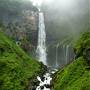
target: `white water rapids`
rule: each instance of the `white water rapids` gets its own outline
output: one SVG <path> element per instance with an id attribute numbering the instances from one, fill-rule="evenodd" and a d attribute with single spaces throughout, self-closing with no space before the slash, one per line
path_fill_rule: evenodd
<path id="1" fill-rule="evenodd" d="M 44 80 L 40 80 L 42 79 L 38 76 L 37 77 L 38 81 L 40 81 L 39 86 L 35 89 L 38 90 L 50 90 L 50 83 L 52 79 L 49 73 L 47 73 L 43 76 Z"/>

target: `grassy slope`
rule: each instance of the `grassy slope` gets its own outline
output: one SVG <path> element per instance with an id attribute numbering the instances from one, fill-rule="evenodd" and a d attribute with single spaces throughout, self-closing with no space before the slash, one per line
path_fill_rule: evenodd
<path id="1" fill-rule="evenodd" d="M 90 65 L 88 65 L 87 60 L 85 58 L 85 53 L 86 49 L 90 48 L 90 33 L 86 33 L 82 35 L 82 36 L 78 41 L 75 46 L 75 49 L 77 56 L 76 60 L 75 60 L 70 64 L 66 66 L 61 70 L 58 71 L 55 75 L 53 79 L 53 90 L 90 90 Z"/>
<path id="2" fill-rule="evenodd" d="M 87 69 L 88 65 L 87 64 L 83 58 L 84 57 L 81 57 L 79 58 L 69 65 L 64 68 L 58 72 L 57 73 L 54 78 L 54 84 L 53 82 L 54 86 L 54 90 L 90 90 L 90 70 Z"/>
<path id="3" fill-rule="evenodd" d="M 4 35 L 4 34 L 0 32 L 0 90 L 22 90 L 26 87 L 28 83 L 28 79 L 29 79 L 33 76 L 37 74 L 38 71 L 39 73 L 41 66 L 40 68 L 40 64 L 36 61 L 31 58 L 18 46 L 11 40 Z"/>

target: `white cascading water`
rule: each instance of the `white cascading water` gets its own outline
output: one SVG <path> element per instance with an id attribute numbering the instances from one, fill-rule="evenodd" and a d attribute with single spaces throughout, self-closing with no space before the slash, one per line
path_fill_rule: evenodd
<path id="1" fill-rule="evenodd" d="M 38 43 L 36 53 L 37 53 L 37 57 L 40 62 L 43 62 L 43 64 L 47 65 L 46 58 L 47 57 L 46 50 L 46 38 L 45 27 L 44 20 L 44 16 L 42 12 L 40 12 L 39 15 L 39 26 L 38 39 Z"/>
<path id="2" fill-rule="evenodd" d="M 68 63 L 69 55 L 69 45 L 67 45 L 66 48 L 66 65 Z"/>
<path id="3" fill-rule="evenodd" d="M 68 62 L 70 61 L 68 61 L 70 57 L 69 56 L 69 47 L 71 46 L 67 45 L 63 45 L 63 59 L 66 65 Z"/>
<path id="4" fill-rule="evenodd" d="M 43 76 L 44 80 L 43 82 L 39 76 L 37 76 L 38 81 L 40 82 L 39 85 L 40 86 L 37 86 L 36 90 L 50 90 L 50 88 L 45 86 L 46 85 L 48 85 L 49 86 L 52 79 L 50 74 L 48 73 L 47 73 Z"/>
<path id="5" fill-rule="evenodd" d="M 59 44 L 57 44 L 56 49 L 56 69 L 58 66 L 58 50 Z"/>
<path id="6" fill-rule="evenodd" d="M 43 64 L 47 65 L 47 61 L 45 60 L 47 60 L 46 47 L 46 35 L 45 30 L 44 17 L 43 13 L 40 12 L 39 15 L 39 26 L 38 39 L 38 43 L 36 52 L 37 54 L 38 60 L 41 62 L 43 62 Z M 45 79 L 44 80 L 43 82 L 40 76 L 37 76 L 37 80 L 41 83 L 38 84 L 40 85 L 36 87 L 36 90 L 46 90 L 50 90 L 50 88 L 48 88 L 44 85 L 46 85 L 50 86 L 50 83 L 52 79 L 50 74 L 48 73 L 47 73 L 43 76 L 41 76 Z M 44 89 L 42 89 L 42 88 L 43 88 Z"/>

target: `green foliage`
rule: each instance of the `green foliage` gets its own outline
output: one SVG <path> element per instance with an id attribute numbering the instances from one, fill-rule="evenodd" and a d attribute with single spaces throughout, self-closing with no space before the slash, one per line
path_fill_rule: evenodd
<path id="1" fill-rule="evenodd" d="M 0 90 L 24 90 L 25 88 L 28 84 L 28 82 L 30 79 L 31 78 L 38 74 L 38 72 L 40 72 L 41 65 L 36 61 L 28 56 L 22 49 L 11 40 L 4 35 L 4 34 L 0 32 Z"/>
<path id="2" fill-rule="evenodd" d="M 70 64 L 66 66 L 60 70 L 54 75 L 53 82 L 53 90 L 90 90 L 90 67 L 87 62 L 87 61 L 84 57 L 84 56 L 86 49 L 90 48 L 90 32 L 87 32 L 83 34 L 80 38 L 75 45 L 74 50 L 75 48 L 76 56 L 79 56 L 75 58 L 77 59 L 75 60 Z"/>
<path id="3" fill-rule="evenodd" d="M 88 66 L 86 62 L 83 58 L 84 57 L 81 57 L 79 58 L 69 65 L 64 68 L 58 72 L 56 74 L 54 78 L 54 81 L 53 86 L 54 84 L 53 90 L 90 90 L 90 70 L 86 69 L 88 68 Z"/>
<path id="4" fill-rule="evenodd" d="M 75 51 L 75 52 L 78 57 L 83 55 L 84 54 L 86 49 L 90 48 L 90 32 L 85 32 L 87 33 L 83 33 L 79 40 L 77 41 L 74 47 Z"/>

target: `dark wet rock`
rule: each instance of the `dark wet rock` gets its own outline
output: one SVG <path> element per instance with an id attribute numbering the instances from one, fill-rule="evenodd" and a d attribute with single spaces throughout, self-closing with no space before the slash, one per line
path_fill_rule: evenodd
<path id="1" fill-rule="evenodd" d="M 41 76 L 41 79 L 44 83 L 45 78 L 46 77 Z"/>
<path id="2" fill-rule="evenodd" d="M 47 78 L 46 79 L 47 81 Z"/>
<path id="3" fill-rule="evenodd" d="M 25 90 L 36 90 L 36 88 L 39 84 L 40 82 L 37 80 L 38 79 L 33 77 L 31 81 L 30 81 L 27 89 Z"/>
<path id="4" fill-rule="evenodd" d="M 41 63 L 40 61 L 41 71 L 37 73 L 39 74 L 34 76 L 35 77 L 29 78 L 30 81 L 26 89 L 24 90 L 36 90 L 37 86 L 39 86 L 40 81 L 38 81 L 37 76 L 40 76 L 41 80 L 44 81 L 45 77 L 42 76 L 47 72 L 48 72 L 48 70 L 47 66 L 43 65 L 42 61 Z M 44 86 L 39 87 L 42 89 L 40 90 L 44 90 L 41 88 L 44 88 Z"/>
<path id="5" fill-rule="evenodd" d="M 36 90 L 36 86 L 32 86 L 27 90 Z"/>
<path id="6" fill-rule="evenodd" d="M 51 88 L 51 85 L 47 84 L 43 85 L 47 88 Z"/>
<path id="7" fill-rule="evenodd" d="M 41 90 L 45 89 L 44 88 L 44 86 L 40 86 Z"/>
<path id="8" fill-rule="evenodd" d="M 44 64 L 41 62 L 40 63 L 42 70 L 41 75 L 44 75 L 47 71 L 48 73 L 48 69 L 46 65 L 42 65 Z"/>
<path id="9" fill-rule="evenodd" d="M 33 85 L 34 85 L 38 86 L 40 82 L 36 79 L 33 79 Z"/>
<path id="10" fill-rule="evenodd" d="M 46 65 L 45 65 L 41 62 L 40 61 L 41 69 L 41 73 L 40 71 L 38 76 L 42 79 L 40 80 L 44 81 L 45 79 L 46 78 L 42 76 L 47 72 L 48 72 L 48 69 Z"/>

